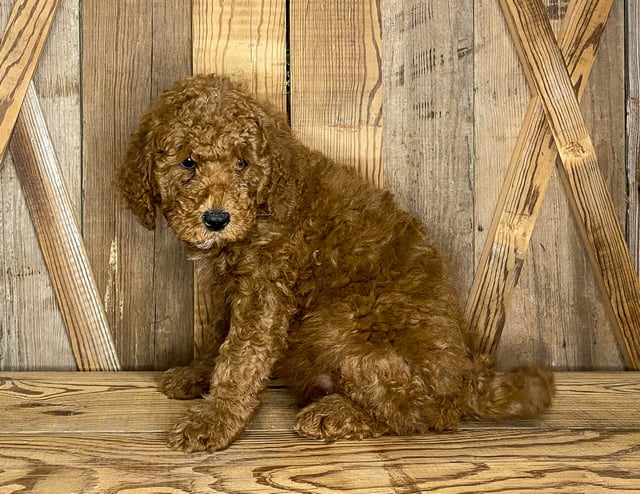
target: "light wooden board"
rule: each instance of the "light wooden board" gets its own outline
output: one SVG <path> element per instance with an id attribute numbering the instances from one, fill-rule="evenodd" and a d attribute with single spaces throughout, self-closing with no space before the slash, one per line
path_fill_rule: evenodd
<path id="1" fill-rule="evenodd" d="M 231 450 L 214 456 L 178 454 L 165 449 L 161 434 L 99 434 L 88 437 L 49 435 L 22 435 L 2 438 L 2 461 L 9 463 L 0 475 L 0 483 L 8 493 L 25 491 L 38 494 L 99 493 L 173 494 L 188 493 L 311 493 L 356 492 L 365 494 L 442 492 L 451 494 L 486 492 L 520 494 L 524 492 L 634 492 L 640 481 L 639 471 L 640 461 L 635 446 L 640 440 L 640 433 L 632 431 L 534 433 L 526 431 L 507 434 L 492 431 L 453 433 L 443 437 L 397 438 L 329 445 L 296 438 L 293 434 L 251 433 L 238 440 Z"/>
<path id="2" fill-rule="evenodd" d="M 59 3 L 58 0 L 15 0 L 6 28 L 0 41 L 0 79 L 2 83 L 0 93 L 0 161 L 4 155 L 11 136 L 25 94 L 48 36 Z"/>
<path id="3" fill-rule="evenodd" d="M 193 73 L 214 73 L 227 76 L 246 85 L 252 93 L 269 100 L 281 111 L 286 111 L 286 12 L 284 3 L 276 0 L 259 1 L 253 0 L 234 0 L 230 2 L 216 2 L 208 0 L 194 0 L 193 5 Z"/>
<path id="4" fill-rule="evenodd" d="M 50 280 L 10 154 L 5 155 L 5 164 L 0 171 L 0 369 L 26 370 L 31 369 L 70 370 L 76 368 L 69 340 L 55 299 Z M 79 3 L 75 0 L 62 0 L 59 7 L 33 79 L 49 129 L 75 217 L 79 219 L 81 196 L 81 174 L 80 130 L 81 125 L 79 53 Z M 0 2 L 0 28 L 3 32 L 13 2 Z"/>
<path id="5" fill-rule="evenodd" d="M 359 2 L 345 2 L 337 0 L 314 0 L 306 2 L 290 2 L 290 85 L 291 126 L 302 141 L 313 149 L 319 150 L 336 161 L 356 167 L 367 180 L 378 185 L 382 185 L 382 70 L 381 21 L 379 3 L 375 0 L 366 0 Z"/>
<path id="6" fill-rule="evenodd" d="M 171 451 L 164 446 L 164 431 L 189 403 L 170 401 L 156 391 L 159 373 L 13 373 L 0 376 L 0 409 L 4 418 L 0 438 L 0 488 L 5 492 L 65 493 L 137 492 L 169 493 L 194 492 L 354 492 L 371 493 L 394 492 L 414 493 L 431 491 L 446 492 L 612 492 L 635 489 L 640 481 L 640 457 L 636 447 L 640 439 L 640 386 L 637 373 L 566 373 L 557 375 L 558 394 L 553 408 L 540 423 L 523 421 L 500 424 L 465 422 L 458 432 L 406 437 L 386 437 L 363 441 L 340 441 L 330 445 L 297 437 L 291 430 L 295 409 L 286 391 L 277 383 L 267 393 L 266 400 L 248 431 L 228 449 L 217 453 L 188 455 Z"/>
<path id="7" fill-rule="evenodd" d="M 215 2 L 208 0 L 193 0 L 193 72 L 197 74 L 204 73 L 214 73 L 227 76 L 236 82 L 242 84 L 258 97 L 267 99 L 280 111 L 284 113 L 287 109 L 286 50 L 286 13 L 285 4 L 278 0 L 259 1 L 253 0 L 236 0 L 229 2 Z M 195 314 L 194 334 L 196 353 L 203 349 L 205 338 L 204 334 L 211 313 L 217 310 L 207 293 L 208 289 L 201 286 L 196 267 L 194 288 Z"/>
<path id="8" fill-rule="evenodd" d="M 132 214 L 118 202 L 112 185 L 116 167 L 123 159 L 130 135 L 156 95 L 172 81 L 189 74 L 190 17 L 189 4 L 178 0 L 138 1 L 120 1 L 114 2 L 82 2 L 83 145 L 83 181 L 85 196 L 83 211 L 84 234 L 89 256 L 94 267 L 98 288 L 102 296 L 123 369 L 154 369 L 187 362 L 192 357 L 191 276 L 181 248 L 165 231 L 160 217 L 158 234 L 142 229 Z"/>
<path id="9" fill-rule="evenodd" d="M 474 203 L 473 70 L 474 50 L 473 27 L 473 1 L 429 1 L 408 0 L 401 2 L 382 2 L 383 40 L 384 139 L 384 185 L 394 193 L 400 205 L 423 221 L 431 240 L 448 263 L 461 295 L 466 296 L 473 277 L 473 226 Z"/>

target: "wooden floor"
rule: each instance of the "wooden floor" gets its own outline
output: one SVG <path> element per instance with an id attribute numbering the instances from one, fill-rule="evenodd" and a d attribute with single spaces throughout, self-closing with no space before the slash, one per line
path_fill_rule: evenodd
<path id="1" fill-rule="evenodd" d="M 187 455 L 165 448 L 165 431 L 189 403 L 170 401 L 156 391 L 159 373 L 0 373 L 0 493 L 92 493 L 163 494 L 225 492 L 364 493 L 408 493 L 431 492 L 453 493 L 640 492 L 640 373 L 558 373 L 558 393 L 554 407 L 539 423 L 515 422 L 506 424 L 464 423 L 459 432 L 411 437 L 386 437 L 367 441 L 326 444 L 297 437 L 291 430 L 296 410 L 285 388 L 274 384 L 268 392 L 265 403 L 245 434 L 225 452 Z"/>

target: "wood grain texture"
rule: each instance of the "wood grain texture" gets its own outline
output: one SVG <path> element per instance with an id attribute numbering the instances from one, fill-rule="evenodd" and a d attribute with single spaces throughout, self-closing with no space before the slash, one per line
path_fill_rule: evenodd
<path id="1" fill-rule="evenodd" d="M 48 272 L 16 172 L 10 152 L 5 153 L 5 165 L 0 171 L 0 369 L 27 370 L 71 370 L 77 368 L 68 335 L 57 303 Z M 36 88 L 61 171 L 73 208 L 72 215 L 79 221 L 81 197 L 81 157 L 80 142 L 81 128 L 79 52 L 79 2 L 75 0 L 61 0 L 32 79 Z M 4 32 L 13 2 L 0 2 L 0 32 Z"/>
<path id="2" fill-rule="evenodd" d="M 0 377 L 0 403 L 2 407 L 4 429 L 0 434 L 53 432 L 64 433 L 164 432 L 171 421 L 191 405 L 188 401 L 170 400 L 156 390 L 161 374 L 156 372 L 102 372 L 88 373 L 4 372 Z M 538 421 L 515 421 L 504 424 L 472 422 L 462 422 L 461 428 L 467 430 L 490 428 L 555 429 L 639 429 L 640 396 L 640 380 L 635 372 L 556 372 L 557 393 L 551 410 Z M 298 408 L 283 382 L 274 380 L 270 384 L 261 406 L 248 430 L 290 430 Z M 60 417 L 59 421 L 51 421 L 54 416 Z"/>
<path id="3" fill-rule="evenodd" d="M 339 162 L 353 166 L 369 181 L 377 185 L 382 185 L 382 124 L 381 21 L 379 3 L 375 0 L 366 0 L 359 2 L 344 2 L 336 0 L 314 0 L 306 2 L 290 2 L 290 25 L 291 121 L 292 128 L 304 143 Z"/>
<path id="4" fill-rule="evenodd" d="M 545 309 L 535 308 L 544 322 L 554 319 L 547 337 L 548 347 L 555 349 L 554 365 L 560 370 L 622 370 L 625 365 L 612 322 L 607 313 L 607 303 L 598 286 L 595 274 L 560 176 L 561 161 L 557 160 L 552 181 L 553 194 L 548 193 L 533 238 L 532 257 L 539 269 L 526 275 L 545 304 Z M 624 51 L 618 48 L 624 44 L 624 2 L 614 1 L 600 44 L 594 65 L 580 105 L 582 114 L 592 139 L 602 174 L 607 184 L 621 227 L 625 229 L 628 192 L 623 166 L 624 146 L 624 71 Z M 558 245 L 557 254 L 552 256 L 547 246 Z M 554 279 L 559 268 L 563 271 L 556 284 Z M 518 334 L 513 336 L 510 347 L 514 348 Z M 558 287 L 552 295 L 550 286 Z M 541 270 L 546 270 L 546 276 L 540 276 Z M 550 313 L 548 306 L 556 308 Z M 573 295 L 567 297 L 567 290 Z M 504 350 L 509 353 L 509 346 Z"/>
<path id="5" fill-rule="evenodd" d="M 627 366 L 634 369 L 640 369 L 640 281 L 633 267 L 626 242 L 619 224 L 614 206 L 599 168 L 594 148 L 579 108 L 560 50 L 556 44 L 542 4 L 538 1 L 527 3 L 505 0 L 501 4 L 513 37 L 517 42 L 520 58 L 531 85 L 538 93 L 563 164 L 565 187 L 570 193 L 570 201 L 579 223 L 581 232 L 596 271 L 596 278 L 603 293 L 610 303 L 610 310 Z"/>
<path id="6" fill-rule="evenodd" d="M 229 2 L 216 2 L 209 0 L 193 0 L 193 73 L 214 73 L 225 75 L 242 84 L 259 97 L 268 99 L 279 111 L 286 112 L 287 91 L 286 58 L 286 11 L 284 2 L 276 0 L 259 1 L 255 0 L 233 0 Z M 197 354 L 202 350 L 204 338 L 203 334 L 213 312 L 217 310 L 207 292 L 200 284 L 197 264 L 195 278 L 194 337 Z"/>
<path id="7" fill-rule="evenodd" d="M 554 141 L 538 96 L 534 95 L 530 100 L 498 200 L 466 306 L 466 314 L 473 331 L 477 333 L 483 351 L 495 356 L 512 296 L 517 284 L 529 247 L 529 243 L 551 176 L 557 154 Z M 559 43 L 579 100 L 584 92 L 602 33 L 613 1 L 575 0 L 570 4 L 559 38 Z"/>
<path id="8" fill-rule="evenodd" d="M 383 138 L 384 186 L 393 192 L 400 205 L 423 221 L 431 242 L 438 248 L 448 264 L 461 294 L 468 293 L 473 274 L 473 241 L 474 194 L 473 190 L 474 160 L 473 97 L 474 93 L 473 70 L 474 64 L 473 1 L 429 1 L 406 0 L 401 2 L 382 2 L 383 40 L 382 72 L 385 128 Z"/>
<path id="9" fill-rule="evenodd" d="M 22 107 L 17 119 L 11 143 L 11 150 L 16 168 L 37 233 L 57 298 L 70 338 L 77 365 L 80 370 L 119 370 L 119 364 L 103 307 L 100 301 L 81 237 L 61 174 L 34 86 L 31 84 L 28 88 Z"/>
<path id="10" fill-rule="evenodd" d="M 154 236 L 154 330 L 153 368 L 158 370 L 188 363 L 194 355 L 193 329 L 193 265 L 186 257 L 181 243 L 177 240 L 164 221 L 159 221 Z M 153 12 L 152 37 L 152 65 L 150 85 L 151 99 L 155 99 L 176 80 L 192 74 L 191 41 L 191 3 L 180 0 L 154 0 L 152 4 Z"/>
<path id="11" fill-rule="evenodd" d="M 273 0 L 260 1 L 252 0 L 235 0 L 228 2 L 217 2 L 209 0 L 193 0 L 193 73 L 212 73 L 223 74 L 247 85 L 251 92 L 261 97 L 267 98 L 281 111 L 286 111 L 286 12 L 284 2 Z"/>
<path id="12" fill-rule="evenodd" d="M 465 422 L 458 432 L 405 437 L 387 437 L 363 441 L 342 441 L 330 444 L 298 438 L 290 429 L 295 410 L 288 394 L 277 382 L 267 393 L 265 402 L 249 429 L 229 449 L 212 455 L 175 453 L 164 446 L 164 431 L 189 403 L 170 401 L 155 390 L 159 375 L 154 373 L 104 373 L 80 374 L 12 373 L 0 377 L 0 409 L 6 419 L 0 432 L 0 487 L 5 492 L 65 493 L 138 492 L 170 493 L 191 492 L 364 492 L 512 492 L 614 492 L 634 490 L 640 480 L 640 457 L 636 446 L 640 440 L 639 405 L 640 387 L 634 373 L 562 373 L 557 375 L 558 393 L 554 407 L 541 423 L 521 422 L 498 424 Z"/>
<path id="13" fill-rule="evenodd" d="M 626 102 L 626 176 L 629 186 L 629 202 L 628 213 L 629 223 L 628 227 L 629 245 L 637 271 L 640 272 L 640 5 L 636 2 L 628 2 L 625 7 L 626 25 L 626 66 L 627 70 L 626 77 L 627 87 Z"/>
<path id="14" fill-rule="evenodd" d="M 58 4 L 58 0 L 16 0 L 14 4 L 7 26 L 0 45 L 0 165 L 11 136 L 13 128 L 29 83 L 50 30 Z"/>
<path id="15" fill-rule="evenodd" d="M 191 274 L 178 243 L 172 240 L 159 217 L 158 233 L 145 231 L 133 216 L 118 200 L 112 185 L 116 166 L 122 161 L 131 134 L 157 94 L 173 80 L 190 73 L 190 56 L 189 3 L 176 0 L 147 2 L 119 0 L 115 2 L 82 1 L 82 66 L 84 119 L 83 138 L 84 188 L 83 227 L 88 253 L 96 272 L 96 280 L 114 336 L 122 366 L 126 369 L 158 369 L 187 362 L 192 357 Z"/>
<path id="16" fill-rule="evenodd" d="M 527 362 L 546 362 L 558 369 L 621 369 L 624 364 L 587 256 L 555 167 L 530 242 L 526 261 L 523 266 L 505 318 L 505 327 L 496 354 L 496 366 L 505 369 Z M 475 62 L 474 121 L 475 147 L 473 201 L 476 258 L 479 262 L 499 195 L 519 133 L 531 95 L 498 2 L 476 2 L 474 13 Z M 607 107 L 593 101 L 612 99 L 624 92 L 620 77 L 624 69 L 620 59 L 623 52 L 617 49 L 621 15 L 621 4 L 615 1 L 583 99 L 583 107 L 595 108 L 585 115 L 591 128 L 596 130 L 598 152 L 622 156 L 624 144 L 615 136 L 613 121 L 622 117 L 619 107 Z M 569 0 L 545 1 L 546 11 L 555 32 L 559 31 L 569 4 Z M 610 185 L 617 181 L 618 186 L 611 188 L 618 212 L 625 204 L 625 190 L 620 185 L 620 168 L 613 163 L 606 168 Z"/>

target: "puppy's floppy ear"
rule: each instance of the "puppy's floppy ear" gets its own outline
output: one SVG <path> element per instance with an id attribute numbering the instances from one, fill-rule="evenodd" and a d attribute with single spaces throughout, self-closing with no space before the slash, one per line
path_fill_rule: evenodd
<path id="1" fill-rule="evenodd" d="M 270 169 L 268 174 L 271 179 L 259 185 L 257 192 L 257 200 L 259 204 L 263 204 L 267 202 L 270 191 L 273 187 L 274 183 L 278 181 L 283 170 L 291 159 L 290 143 L 293 138 L 289 127 L 285 117 L 274 111 L 274 114 L 255 116 L 253 120 L 256 122 L 260 145 L 258 151 L 260 154 L 269 156 Z"/>
<path id="2" fill-rule="evenodd" d="M 291 196 L 297 188 L 290 182 L 295 179 L 296 173 L 293 168 L 296 151 L 299 145 L 293 135 L 285 116 L 268 105 L 263 103 L 263 113 L 256 119 L 261 138 L 262 145 L 261 154 L 268 156 L 269 169 L 268 178 L 259 185 L 257 192 L 257 204 L 265 205 L 269 211 L 278 216 L 285 217 L 288 213 L 290 204 L 292 200 Z"/>
<path id="3" fill-rule="evenodd" d="M 148 144 L 149 136 L 143 124 L 138 131 L 132 136 L 126 155 L 125 160 L 120 166 L 117 172 L 116 186 L 127 207 L 137 216 L 142 225 L 149 229 L 155 229 L 156 203 L 160 201 L 155 186 L 151 177 L 152 171 L 153 154 Z"/>

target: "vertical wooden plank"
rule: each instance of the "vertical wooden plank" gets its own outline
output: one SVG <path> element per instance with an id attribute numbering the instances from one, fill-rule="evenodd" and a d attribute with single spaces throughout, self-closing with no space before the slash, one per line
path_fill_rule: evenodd
<path id="1" fill-rule="evenodd" d="M 53 294 L 49 277 L 13 165 L 8 152 L 5 165 L 0 172 L 0 369 L 25 370 L 71 370 L 76 368 L 69 340 Z M 51 134 L 64 179 L 77 216 L 81 197 L 80 168 L 80 127 L 81 123 L 79 75 L 79 0 L 61 0 L 52 28 L 34 76 L 34 80 Z M 4 30 L 12 2 L 0 2 L 0 27 Z"/>
<path id="2" fill-rule="evenodd" d="M 156 369 L 187 362 L 191 354 L 192 324 L 190 309 L 191 278 L 180 247 L 161 224 L 156 232 L 149 232 L 143 229 L 132 214 L 118 202 L 112 184 L 116 166 L 122 159 L 131 134 L 136 128 L 140 118 L 160 91 L 176 79 L 190 73 L 189 3 L 173 0 L 148 2 L 144 0 L 107 2 L 88 0 L 83 2 L 83 94 L 84 116 L 83 148 L 85 201 L 83 211 L 84 230 L 87 248 L 95 269 L 98 287 L 103 297 L 123 369 Z"/>
<path id="3" fill-rule="evenodd" d="M 497 2 L 474 1 L 474 49 L 475 53 L 474 74 L 474 135 L 475 149 L 474 172 L 474 238 L 475 258 L 479 260 L 486 240 L 494 210 L 507 169 L 509 158 L 515 145 L 529 97 L 529 91 L 523 74 L 519 66 L 516 53 Z M 523 268 L 517 289 L 506 317 L 506 322 L 496 359 L 497 366 L 509 366 L 514 361 L 526 361 L 532 357 L 545 361 L 547 357 L 535 352 L 545 345 L 530 333 L 547 331 L 548 325 L 540 328 L 539 313 L 544 311 L 543 300 L 537 300 L 537 294 L 532 292 L 528 275 L 531 269 L 534 246 L 532 240 L 529 257 Z M 542 223 L 545 212 L 544 204 L 538 222 Z M 558 292 L 550 288 L 548 292 L 553 295 Z M 533 329 L 529 334 L 526 328 L 530 325 Z M 553 193 L 550 185 L 547 197 Z"/>
<path id="4" fill-rule="evenodd" d="M 82 47 L 83 119 L 83 179 L 85 195 L 83 207 L 84 235 L 88 253 L 96 272 L 96 281 L 103 300 L 123 369 L 149 369 L 153 367 L 153 332 L 155 313 L 151 296 L 156 288 L 153 283 L 154 259 L 154 234 L 142 229 L 131 214 L 117 203 L 115 192 L 111 186 L 116 165 L 123 156 L 130 133 L 134 130 L 139 118 L 149 105 L 151 94 L 152 12 L 147 2 L 132 1 L 105 2 L 90 0 L 82 2 Z"/>
<path id="5" fill-rule="evenodd" d="M 382 113 L 381 32 L 379 4 L 376 0 L 365 0 L 358 2 L 345 2 L 337 0 L 313 0 L 305 2 L 290 2 L 291 123 L 294 130 L 305 143 L 337 161 L 355 166 L 371 183 L 382 185 Z"/>
<path id="6" fill-rule="evenodd" d="M 626 65 L 627 69 L 626 76 L 627 85 L 626 104 L 626 152 L 625 156 L 629 196 L 628 215 L 629 222 L 628 227 L 628 240 L 637 271 L 640 272 L 640 4 L 636 1 L 628 1 L 625 9 L 626 21 Z"/>
<path id="7" fill-rule="evenodd" d="M 462 296 L 467 293 L 473 277 L 473 231 L 474 189 L 473 85 L 473 3 L 465 1 L 431 1 L 405 0 L 401 2 L 383 2 L 383 57 L 385 130 L 384 139 L 385 186 L 394 192 L 400 204 L 424 222 L 432 240 L 448 263 Z"/>
<path id="8" fill-rule="evenodd" d="M 154 368 L 161 369 L 189 363 L 193 356 L 193 274 L 192 263 L 187 260 L 182 246 L 175 238 L 163 220 L 159 220 L 155 231 L 154 278 L 155 335 Z M 191 75 L 192 69 L 191 3 L 183 0 L 153 0 L 153 32 L 151 87 L 152 100 L 157 98 L 162 91 L 172 85 L 175 80 Z"/>
<path id="9" fill-rule="evenodd" d="M 232 0 L 228 2 L 220 2 L 212 0 L 193 0 L 193 73 L 215 73 L 228 76 L 234 80 L 244 83 L 253 93 L 270 101 L 281 111 L 286 111 L 286 14 L 285 3 L 279 0 Z M 205 290 L 199 285 L 196 266 L 195 301 L 195 321 L 194 334 L 197 354 L 202 348 L 204 339 L 203 332 L 207 324 L 208 314 L 216 310 Z"/>
<path id="10" fill-rule="evenodd" d="M 284 2 L 277 0 L 234 0 L 227 2 L 220 2 L 212 0 L 193 0 L 193 73 L 214 73 L 228 76 L 235 80 L 244 82 L 254 94 L 269 99 L 281 112 L 286 110 L 286 7 Z"/>

